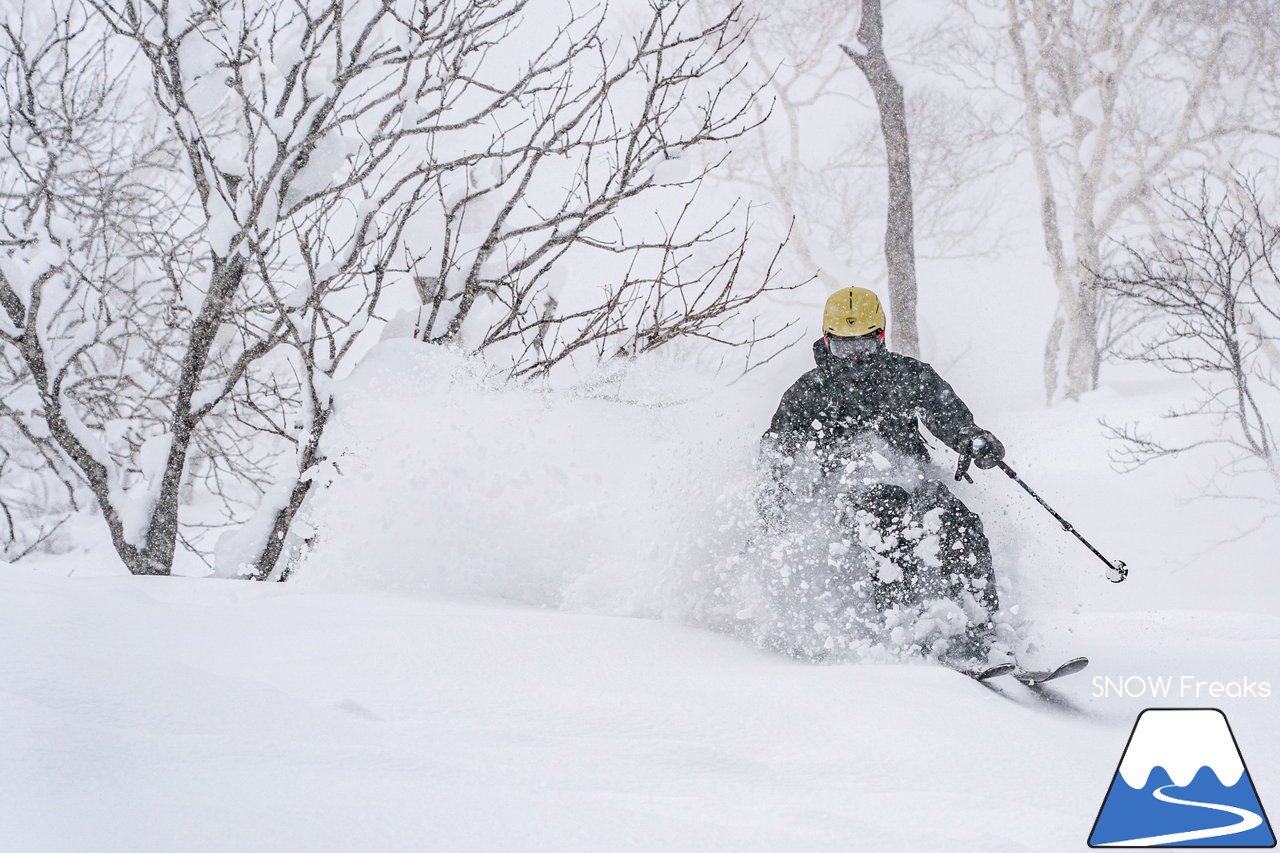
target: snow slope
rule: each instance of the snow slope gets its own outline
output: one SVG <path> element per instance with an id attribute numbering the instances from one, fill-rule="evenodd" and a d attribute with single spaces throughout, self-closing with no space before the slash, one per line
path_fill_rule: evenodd
<path id="1" fill-rule="evenodd" d="M 760 653 L 726 637 L 654 620 L 562 613 L 502 602 L 371 593 L 315 593 L 301 586 L 187 579 L 55 578 L 19 570 L 0 572 L 0 835 L 6 849 L 27 851 L 470 850 L 1080 850 L 1119 758 L 1138 703 L 1091 699 L 1087 677 L 1062 682 L 1062 695 L 1082 707 L 1078 714 L 1028 703 L 1022 687 L 1005 685 L 1008 698 L 946 670 L 925 666 L 811 666 Z M 1247 669 L 1280 653 L 1274 621 L 1224 616 L 1131 614 L 1087 625 L 1103 669 L 1153 663 L 1151 642 L 1133 627 L 1153 620 L 1187 641 L 1164 651 L 1186 665 L 1212 665 L 1230 656 Z M 1264 803 L 1280 789 L 1280 746 L 1266 701 L 1224 700 Z"/>

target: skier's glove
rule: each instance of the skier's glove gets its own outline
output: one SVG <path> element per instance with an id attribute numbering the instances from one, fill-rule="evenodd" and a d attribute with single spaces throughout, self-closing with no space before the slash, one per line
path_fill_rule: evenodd
<path id="1" fill-rule="evenodd" d="M 991 432 L 983 430 L 972 435 L 969 439 L 973 463 L 979 468 L 985 470 L 993 468 L 1004 458 L 1005 452 L 1004 446 Z"/>

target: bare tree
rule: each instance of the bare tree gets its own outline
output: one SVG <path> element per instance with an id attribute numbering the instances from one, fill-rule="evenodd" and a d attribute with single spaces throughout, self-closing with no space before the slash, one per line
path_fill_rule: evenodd
<path id="1" fill-rule="evenodd" d="M 1280 392 L 1280 230 L 1265 210 L 1258 179 L 1238 174 L 1228 186 L 1219 190 L 1204 179 L 1195 193 L 1168 192 L 1164 197 L 1172 224 L 1158 238 L 1139 245 L 1125 245 L 1119 270 L 1100 279 L 1100 286 L 1142 307 L 1150 320 L 1135 333 L 1123 357 L 1189 377 L 1199 392 L 1197 399 L 1165 416 L 1174 420 L 1198 422 L 1199 437 L 1177 442 L 1154 438 L 1135 425 L 1106 425 L 1110 435 L 1121 443 L 1113 458 L 1122 471 L 1201 448 L 1225 450 L 1223 475 L 1262 474 L 1280 491 L 1280 446 L 1277 442 Z M 1214 493 L 1239 495 L 1232 485 L 1217 485 Z M 1277 494 L 1251 496 L 1273 507 Z"/>
<path id="2" fill-rule="evenodd" d="M 862 0 L 860 22 L 857 35 L 861 51 L 846 45 L 840 45 L 865 77 L 875 97 L 886 154 L 888 185 L 887 220 L 884 247 L 888 276 L 888 290 L 891 310 L 895 321 L 895 349 L 909 356 L 919 357 L 919 337 L 916 314 L 917 296 L 914 237 L 914 220 L 910 152 L 903 87 L 894 74 L 884 52 L 884 24 L 880 0 Z"/>
<path id="3" fill-rule="evenodd" d="M 0 562 L 15 562 L 53 542 L 60 529 L 78 508 L 76 489 L 78 483 L 73 471 L 69 470 L 48 437 L 31 433 L 24 418 L 8 402 L 0 401 Z M 8 364 L 4 364 L 4 398 L 20 395 L 22 382 Z"/>
<path id="4" fill-rule="evenodd" d="M 729 94 L 743 67 L 735 58 L 745 36 L 737 6 L 709 23 L 692 24 L 685 2 L 655 3 L 626 51 L 611 53 L 596 24 L 573 37 L 555 98 L 546 99 L 534 121 L 510 116 L 505 149 L 492 152 L 483 165 L 445 174 L 433 199 L 440 230 L 440 252 L 416 268 L 424 308 L 417 321 L 417 336 L 434 343 L 460 343 L 506 363 L 512 376 L 539 375 L 586 352 L 591 359 L 643 353 L 680 337 L 698 337 L 733 346 L 757 343 L 777 330 L 738 337 L 723 325 L 760 294 L 774 288 L 776 249 L 765 257 L 765 268 L 747 288 L 738 287 L 752 231 L 746 209 L 736 204 L 709 217 L 698 195 L 704 180 L 724 156 L 695 167 L 696 150 L 739 137 L 750 125 L 751 90 L 733 99 Z M 608 270 L 588 287 L 566 288 L 565 270 Z"/>
<path id="5" fill-rule="evenodd" d="M 1179 181 L 1203 163 L 1242 157 L 1241 147 L 1260 134 L 1274 136 L 1275 94 L 1276 31 L 1273 8 L 1262 2 L 1212 3 L 1201 0 L 1000 0 L 1001 27 L 1012 50 L 1015 85 L 1024 109 L 1025 131 L 1039 193 L 1044 242 L 1058 295 L 1058 311 L 1045 348 L 1045 388 L 1051 402 L 1060 390 L 1073 400 L 1097 385 L 1100 356 L 1101 307 L 1094 277 L 1103 264 L 1107 237 L 1148 224 L 1153 188 L 1163 181 Z M 993 80 L 1004 73 L 995 61 Z"/>
<path id="6" fill-rule="evenodd" d="M 123 562 L 136 574 L 170 573 L 179 541 L 214 558 L 221 571 L 264 579 L 280 575 L 293 521 L 325 462 L 324 431 L 333 414 L 331 383 L 351 360 L 397 282 L 419 281 L 419 336 L 484 352 L 513 376 L 541 374 L 581 356 L 596 360 L 637 353 L 690 336 L 747 347 L 774 332 L 733 317 L 758 295 L 778 286 L 769 274 L 742 287 L 738 274 L 750 244 L 742 212 L 711 211 L 697 200 L 702 172 L 672 180 L 661 176 L 686 150 L 731 139 L 748 127 L 749 97 L 734 99 L 702 77 L 729 65 L 742 37 L 736 9 L 706 27 L 687 23 L 684 2 L 654 2 L 646 25 L 629 45 L 609 35 L 606 10 L 539 21 L 539 38 L 520 38 L 528 10 L 523 0 L 482 0 L 437 6 L 370 0 L 253 4 L 222 0 L 178 13 L 164 2 L 71 2 L 46 35 L 8 29 L 6 95 L 13 107 L 8 160 L 19 161 L 35 127 L 58 131 L 40 144 L 50 154 L 7 195 L 0 301 L 7 323 L 0 331 L 41 403 L 30 412 L 93 496 Z M 222 498 L 223 518 L 179 512 L 202 489 Z M 125 86 L 130 72 L 145 76 L 146 87 Z M 85 175 L 111 191 L 79 189 Z M 579 263 L 579 282 L 555 273 Z M 78 57 L 100 57 L 92 74 Z M 201 538 L 223 530 L 212 550 Z M 156 127 L 138 134 L 139 116 Z"/>
<path id="7" fill-rule="evenodd" d="M 886 148 L 878 111 L 865 80 L 838 46 L 856 39 L 861 20 L 857 5 L 825 0 L 807 0 L 801 3 L 754 5 L 758 19 L 744 44 L 750 62 L 743 85 L 762 86 L 767 97 L 755 99 L 757 125 L 718 175 L 747 192 L 762 205 L 762 220 L 780 232 L 791 231 L 787 251 L 801 269 L 814 272 L 827 291 L 857 283 L 875 287 L 885 283 Z M 1008 165 L 1011 157 L 997 145 L 1007 131 L 999 116 L 1002 105 L 992 108 L 926 65 L 925 60 L 946 46 L 946 36 L 957 24 L 948 8 L 938 5 L 926 19 L 903 17 L 889 48 L 895 62 L 913 67 L 913 86 L 903 99 L 905 126 L 911 141 L 915 257 L 941 259 L 991 254 L 1006 240 L 989 176 Z M 889 343 L 901 350 L 900 324 L 895 313 Z M 722 7 L 717 0 L 701 0 L 709 14 Z"/>
<path id="8" fill-rule="evenodd" d="M 18 16 L 0 26 L 4 107 L 0 130 L 5 168 L 0 200 L 0 338 L 5 384 L 4 422 L 17 435 L 11 451 L 36 450 L 45 465 L 13 464 L 26 480 L 18 486 L 53 496 L 47 478 L 59 479 L 66 489 L 66 509 L 77 507 L 76 488 L 85 482 L 112 506 L 123 506 L 140 475 L 138 452 L 165 416 L 153 403 L 164 391 L 174 363 L 167 357 L 176 332 L 161 321 L 168 300 L 162 274 L 145 259 L 171 260 L 184 235 L 177 208 L 155 189 L 172 160 L 163 146 L 148 141 L 146 122 L 128 121 L 131 111 L 123 83 L 102 38 L 81 8 L 71 7 L 41 26 L 38 14 Z M 126 512 L 112 512 L 109 525 L 121 548 L 133 520 Z"/>

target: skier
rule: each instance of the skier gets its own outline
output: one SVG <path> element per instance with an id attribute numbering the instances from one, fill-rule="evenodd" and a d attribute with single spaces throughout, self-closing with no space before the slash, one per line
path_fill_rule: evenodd
<path id="1" fill-rule="evenodd" d="M 885 314 L 876 295 L 866 289 L 851 286 L 830 295 L 823 312 L 823 337 L 813 344 L 816 367 L 799 378 L 784 394 L 761 445 L 770 477 L 760 502 L 761 514 L 769 528 L 780 529 L 797 498 L 794 484 L 802 457 L 815 462 L 822 477 L 838 477 L 870 454 L 879 464 L 871 468 L 887 469 L 886 457 L 893 459 L 891 476 L 865 478 L 866 464 L 840 497 L 839 522 L 873 553 L 882 569 L 874 586 L 874 602 L 880 610 L 933 598 L 954 600 L 967 612 L 969 624 L 962 635 L 954 636 L 941 656 L 948 663 L 981 668 L 988 657 L 995 633 L 991 618 L 999 607 L 990 549 L 981 521 L 929 470 L 929 452 L 919 430 L 920 420 L 940 441 L 984 470 L 994 467 L 1004 456 L 1003 444 L 989 431 L 977 426 L 969 408 L 929 364 L 885 349 Z"/>

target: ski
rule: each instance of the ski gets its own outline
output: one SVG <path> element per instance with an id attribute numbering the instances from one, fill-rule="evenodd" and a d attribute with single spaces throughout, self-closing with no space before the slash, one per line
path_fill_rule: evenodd
<path id="1" fill-rule="evenodd" d="M 1052 669 L 1046 670 L 1018 670 L 1015 666 L 1012 676 L 1025 686 L 1032 687 L 1081 671 L 1088 665 L 1089 661 L 1087 657 L 1078 657 L 1069 660 Z"/>
<path id="2" fill-rule="evenodd" d="M 1012 663 L 1002 663 L 979 669 L 965 669 L 957 668 L 957 671 L 969 677 L 981 682 L 1001 676 L 1015 673 L 1017 669 L 1016 665 Z"/>

